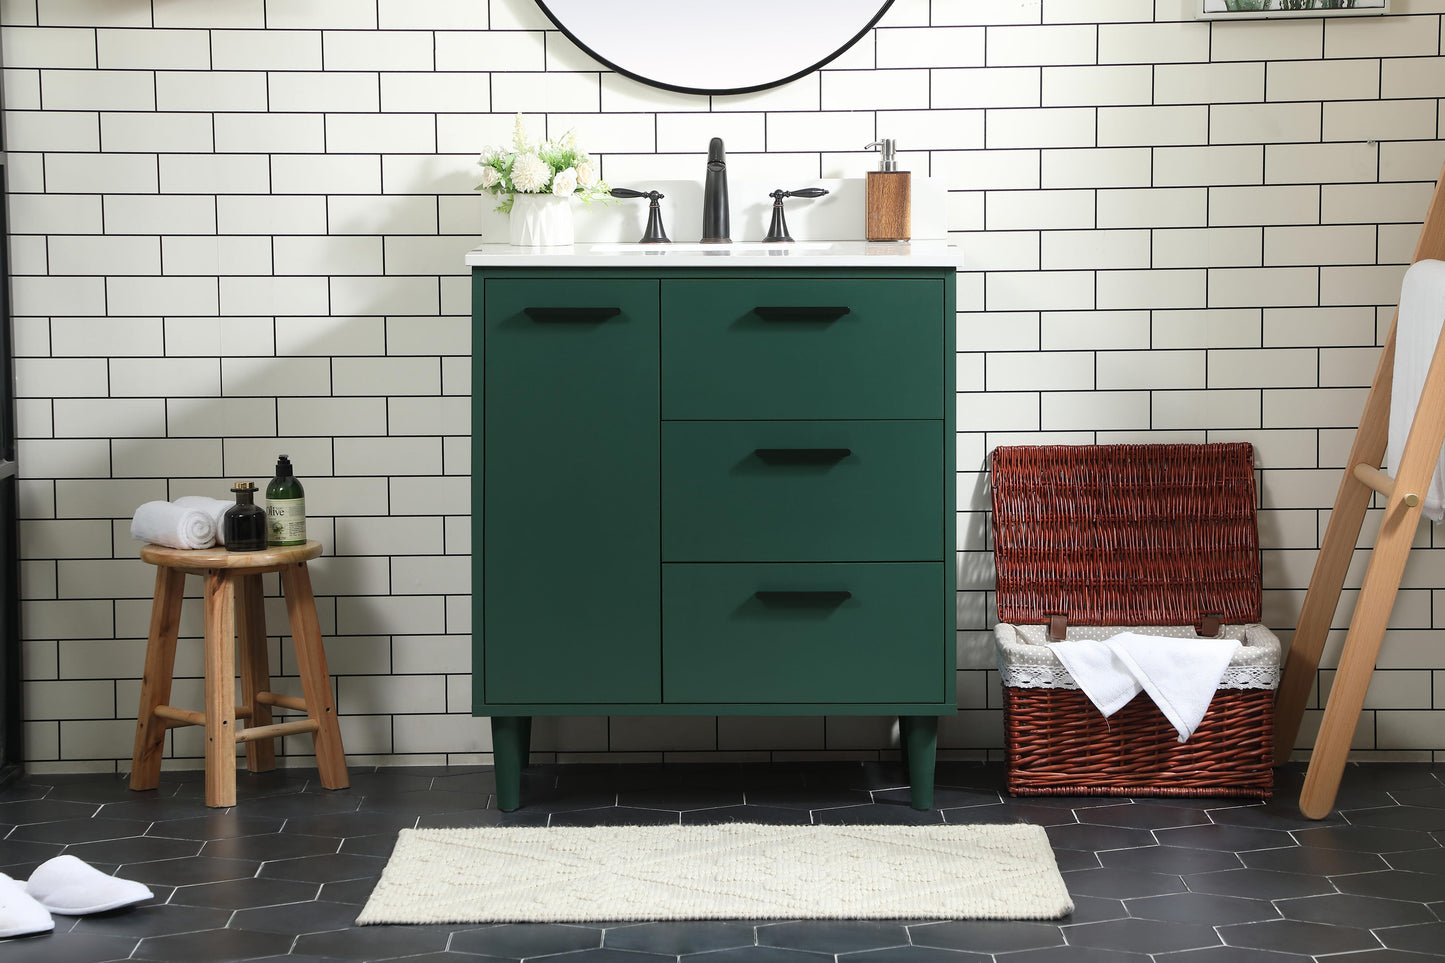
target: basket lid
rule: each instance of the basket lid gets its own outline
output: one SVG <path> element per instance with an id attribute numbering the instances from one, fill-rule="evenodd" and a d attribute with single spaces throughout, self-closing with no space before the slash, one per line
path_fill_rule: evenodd
<path id="1" fill-rule="evenodd" d="M 1245 443 L 997 447 L 990 457 L 998 620 L 1018 624 L 1046 622 L 1051 615 L 1064 614 L 1073 625 L 1196 625 L 1209 615 L 1224 623 L 1258 622 L 1261 616 L 1261 571 L 1251 444 Z"/>

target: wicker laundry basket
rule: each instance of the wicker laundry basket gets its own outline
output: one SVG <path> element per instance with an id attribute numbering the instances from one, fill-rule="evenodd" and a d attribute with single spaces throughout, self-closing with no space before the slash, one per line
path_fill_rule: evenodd
<path id="1" fill-rule="evenodd" d="M 996 448 L 991 457 L 994 545 L 1009 792 L 1020 795 L 1219 795 L 1268 798 L 1272 788 L 1273 701 L 1279 678 L 1280 642 L 1260 621 L 1260 567 L 1251 445 L 1236 444 L 1181 445 L 1020 446 Z M 1221 636 L 1242 641 L 1199 728 L 1185 743 L 1145 693 L 1107 720 L 1092 705 L 1047 646 L 1051 617 L 1066 616 L 1068 638 L 1105 638 L 1119 632 L 1193 636 L 1197 626 L 1218 622 Z"/>

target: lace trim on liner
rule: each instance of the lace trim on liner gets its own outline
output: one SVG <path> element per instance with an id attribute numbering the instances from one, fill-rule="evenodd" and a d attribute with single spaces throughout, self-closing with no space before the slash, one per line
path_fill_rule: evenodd
<path id="1" fill-rule="evenodd" d="M 1000 668 L 1003 685 L 1018 688 L 1042 688 L 1079 689 L 1078 685 L 1068 672 L 1061 667 L 1034 665 L 1011 665 Z M 1279 666 L 1261 665 L 1230 665 L 1220 679 L 1219 688 L 1238 689 L 1277 689 L 1280 678 Z"/>

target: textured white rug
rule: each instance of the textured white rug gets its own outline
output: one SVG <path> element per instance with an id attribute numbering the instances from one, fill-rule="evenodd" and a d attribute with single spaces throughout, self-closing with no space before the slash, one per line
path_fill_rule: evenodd
<path id="1" fill-rule="evenodd" d="M 358 924 L 726 919 L 1055 919 L 1074 909 L 1043 829 L 1034 825 L 914 826 L 773 826 L 740 823 L 698 826 L 404 829 Z"/>

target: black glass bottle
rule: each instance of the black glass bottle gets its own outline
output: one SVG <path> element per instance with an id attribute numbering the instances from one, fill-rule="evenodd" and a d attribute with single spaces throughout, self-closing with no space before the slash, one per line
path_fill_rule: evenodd
<path id="1" fill-rule="evenodd" d="M 265 511 L 253 503 L 257 488 L 253 482 L 236 482 L 232 489 L 236 496 L 236 504 L 225 512 L 222 521 L 227 551 L 234 552 L 260 551 L 267 549 L 267 517 Z"/>

